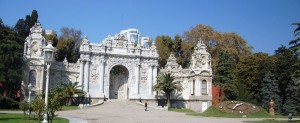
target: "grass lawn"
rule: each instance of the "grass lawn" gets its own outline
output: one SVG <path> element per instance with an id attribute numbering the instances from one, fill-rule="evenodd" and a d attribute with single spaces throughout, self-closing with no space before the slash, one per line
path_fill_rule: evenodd
<path id="1" fill-rule="evenodd" d="M 77 106 L 63 106 L 62 109 L 62 111 L 71 110 L 75 110 L 80 108 Z"/>
<path id="2" fill-rule="evenodd" d="M 266 119 L 268 120 L 256 121 L 248 121 L 250 122 L 246 121 L 244 122 L 247 123 L 300 123 L 300 120 L 293 120 L 290 122 L 289 122 L 286 120 L 280 120 L 270 119 Z"/>
<path id="3" fill-rule="evenodd" d="M 243 116 L 244 115 L 240 115 L 227 113 L 222 112 L 216 109 L 215 108 L 214 106 L 210 106 L 206 111 L 202 113 L 198 113 L 188 109 L 172 109 L 174 108 L 169 109 L 169 111 L 182 112 L 187 114 L 188 115 L 196 116 L 213 117 L 219 117 L 236 118 L 242 118 Z M 261 111 L 257 113 L 253 114 L 249 114 L 245 116 L 248 118 L 286 118 L 289 116 L 281 115 L 277 115 L 273 116 L 269 115 L 269 114 L 266 110 L 262 109 L 261 110 Z M 293 118 L 300 118 L 300 116 L 293 116 Z"/>
<path id="4" fill-rule="evenodd" d="M 180 112 L 185 113 L 197 113 L 193 111 L 194 110 L 186 109 L 180 109 L 174 108 L 170 108 L 168 111 Z"/>
<path id="5" fill-rule="evenodd" d="M 28 119 L 26 121 L 23 114 L 12 114 L 0 113 L 0 123 L 41 123 L 36 120 Z M 57 117 L 53 119 L 53 123 L 69 123 L 69 121 L 67 119 L 63 118 L 62 118 Z"/>

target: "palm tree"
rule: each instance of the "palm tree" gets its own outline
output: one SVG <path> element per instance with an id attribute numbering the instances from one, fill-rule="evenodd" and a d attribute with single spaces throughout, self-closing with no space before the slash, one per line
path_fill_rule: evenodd
<path id="1" fill-rule="evenodd" d="M 76 93 L 78 96 L 84 96 L 84 92 L 78 88 L 80 87 L 78 84 L 78 82 L 73 82 L 75 83 L 69 82 L 71 83 L 63 84 L 62 92 L 63 91 L 65 97 L 67 98 L 66 103 L 68 106 L 71 105 L 73 98 L 73 97 Z"/>
<path id="2" fill-rule="evenodd" d="M 158 79 L 158 81 L 156 85 L 154 85 L 154 89 L 157 91 L 161 91 L 160 90 L 164 91 L 165 95 L 167 98 L 167 105 L 169 108 L 171 104 L 170 102 L 170 98 L 171 94 L 173 91 L 177 91 L 181 92 L 183 89 L 183 88 L 179 81 L 174 82 L 175 78 L 171 73 L 161 73 L 163 74 L 159 74 Z"/>

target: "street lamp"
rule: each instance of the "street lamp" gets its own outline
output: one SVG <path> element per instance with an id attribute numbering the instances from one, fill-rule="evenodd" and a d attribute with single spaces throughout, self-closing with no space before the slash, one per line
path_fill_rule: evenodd
<path id="1" fill-rule="evenodd" d="M 28 101 L 30 104 L 31 98 L 32 85 L 30 82 L 28 86 L 28 92 L 29 90 L 28 94 L 29 93 Z"/>
<path id="2" fill-rule="evenodd" d="M 44 50 L 44 61 L 47 66 L 46 72 L 47 70 L 46 79 L 45 95 L 45 105 L 44 120 L 43 119 L 42 123 L 48 123 L 47 113 L 48 109 L 48 93 L 49 79 L 49 75 L 51 63 L 53 62 L 53 58 L 55 50 L 55 49 L 52 45 L 52 41 L 48 41 L 47 44 L 47 46 L 43 48 Z"/>
<path id="3" fill-rule="evenodd" d="M 28 95 L 29 93 L 28 97 L 28 101 L 29 107 L 28 113 L 30 116 L 30 106 L 31 98 L 32 84 L 30 82 L 28 86 L 28 92 L 29 90 Z"/>

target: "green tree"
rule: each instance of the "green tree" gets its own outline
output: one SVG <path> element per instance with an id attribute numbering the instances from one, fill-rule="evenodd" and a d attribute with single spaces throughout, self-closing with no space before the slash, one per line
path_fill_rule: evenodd
<path id="1" fill-rule="evenodd" d="M 80 97 L 84 96 L 84 92 L 79 88 L 81 87 L 78 82 L 73 82 L 75 83 L 69 82 L 71 83 L 63 84 L 62 92 L 63 90 L 64 97 L 66 97 L 67 101 L 66 99 L 66 104 L 69 105 L 71 105 L 73 100 L 73 98 L 75 94 L 79 96 Z"/>
<path id="2" fill-rule="evenodd" d="M 19 19 L 16 24 L 14 28 L 14 29 L 18 34 L 21 38 L 21 40 L 19 40 L 19 44 L 22 45 L 24 45 L 25 38 L 30 34 L 30 29 L 37 21 L 38 23 L 38 12 L 35 10 L 33 10 L 31 14 L 31 17 L 30 15 L 26 15 L 25 20 L 23 19 Z"/>
<path id="3" fill-rule="evenodd" d="M 248 89 L 245 84 L 241 83 L 235 83 L 237 84 L 233 86 L 235 87 L 234 91 L 236 95 L 236 100 L 248 102 L 255 103 L 257 102 L 251 95 L 249 90 Z"/>
<path id="4" fill-rule="evenodd" d="M 234 60 L 233 59 L 229 54 L 227 51 L 220 51 L 219 54 L 219 58 L 217 67 L 214 79 L 214 83 L 218 86 L 219 90 L 219 96 L 221 96 L 223 95 L 222 92 L 223 89 L 227 91 L 226 96 L 230 98 L 231 91 L 230 86 L 233 80 L 232 73 L 234 64 Z M 220 101 L 224 99 L 226 97 L 219 97 Z"/>
<path id="5" fill-rule="evenodd" d="M 52 43 L 53 47 L 56 47 L 58 42 L 58 40 L 57 35 L 46 35 L 44 36 L 47 41 L 49 40 L 53 41 L 53 45 Z"/>
<path id="6" fill-rule="evenodd" d="M 26 113 L 29 109 L 30 110 L 29 106 L 30 108 L 30 104 L 27 102 L 23 101 L 19 103 L 19 109 L 23 111 L 24 116 L 25 120 L 27 118 Z"/>
<path id="7" fill-rule="evenodd" d="M 284 97 L 285 97 L 283 101 L 282 108 L 283 106 L 282 111 L 283 114 L 288 114 L 290 113 L 295 114 L 299 114 L 300 112 L 296 110 L 299 108 L 299 104 L 298 102 L 300 97 L 299 96 L 298 91 L 299 93 L 298 89 L 300 88 L 297 87 L 297 83 L 294 81 L 289 81 L 291 82 L 287 83 L 287 87 L 285 89 L 285 93 Z"/>
<path id="8" fill-rule="evenodd" d="M 186 55 L 192 52 L 189 52 L 194 50 L 193 49 L 193 47 L 189 47 L 188 46 L 191 46 L 187 43 L 184 43 L 181 37 L 178 35 L 175 36 L 173 40 L 170 36 L 161 35 L 163 36 L 157 36 L 156 39 L 156 44 L 159 56 L 159 63 L 160 67 L 164 67 L 167 62 L 167 60 L 172 52 L 173 53 L 174 53 L 177 60 L 178 64 L 185 68 L 188 64 L 190 60 L 190 55 Z M 184 49 L 187 47 L 190 49 L 189 51 Z M 183 52 L 183 48 L 184 50 L 186 51 L 184 52 Z M 186 58 L 187 57 L 189 58 Z"/>
<path id="9" fill-rule="evenodd" d="M 171 48 L 173 47 L 173 42 L 171 37 L 167 36 L 163 36 L 165 35 L 161 36 L 157 36 L 156 39 L 156 46 L 158 51 L 159 57 L 158 62 L 160 67 L 164 67 L 167 62 L 167 60 L 171 52 L 172 52 Z"/>
<path id="10" fill-rule="evenodd" d="M 260 104 L 261 103 L 260 90 L 261 90 L 260 86 L 266 72 L 270 71 L 273 72 L 275 68 L 276 59 L 275 58 L 264 53 L 256 53 L 252 55 L 251 55 L 240 60 L 233 72 L 233 77 L 234 83 L 236 86 L 234 87 L 239 87 L 239 85 L 237 84 L 244 85 L 245 89 L 249 92 L 249 97 L 250 97 L 256 101 L 248 100 L 253 102 L 252 103 Z"/>
<path id="11" fill-rule="evenodd" d="M 184 35 L 184 39 L 187 43 L 188 41 L 192 47 L 196 46 L 196 45 L 200 38 L 202 39 L 207 46 L 207 51 L 211 54 L 212 66 L 213 74 L 217 73 L 215 72 L 217 68 L 219 59 L 219 52 L 223 51 L 227 51 L 234 60 L 235 64 L 237 64 L 241 58 L 251 55 L 252 49 L 252 47 L 247 45 L 247 42 L 242 37 L 235 33 L 221 33 L 217 31 L 215 31 L 212 27 L 200 24 L 183 33 L 185 34 Z M 188 50 L 190 50 L 190 48 L 185 48 Z M 186 55 L 190 55 L 193 53 L 190 53 Z M 185 57 L 189 58 L 191 57 L 187 56 Z M 185 49 L 182 51 L 185 52 Z M 188 63 L 183 63 L 186 64 L 190 64 Z"/>
<path id="12" fill-rule="evenodd" d="M 176 61 L 178 61 L 178 65 L 179 64 L 184 68 L 189 68 L 191 57 L 191 55 L 194 51 L 195 44 L 194 46 L 193 44 L 189 42 L 183 41 L 181 44 L 181 49 L 182 47 L 181 51 L 181 55 L 177 58 L 180 59 Z"/>
<path id="13" fill-rule="evenodd" d="M 179 57 L 181 54 L 181 48 L 182 38 L 178 35 L 177 34 L 174 38 L 173 42 L 172 51 L 175 55 L 175 57 Z"/>
<path id="14" fill-rule="evenodd" d="M 22 63 L 23 65 L 22 52 L 23 52 L 22 47 L 18 42 L 20 38 L 17 33 L 14 32 L 10 27 L 6 26 L 3 24 L 1 18 L 0 21 L 0 60 L 0 82 L 1 86 L 0 93 L 5 96 L 16 99 L 17 97 L 17 93 L 20 89 L 21 82 L 22 78 Z"/>
<path id="15" fill-rule="evenodd" d="M 296 93 L 296 95 L 293 95 L 297 97 L 293 99 L 295 99 L 297 104 L 298 104 L 300 103 L 300 56 L 299 58 L 300 54 L 300 23 L 298 22 L 299 23 L 294 23 L 292 24 L 297 26 L 295 30 L 294 31 L 294 35 L 295 39 L 291 41 L 290 42 L 291 47 L 289 49 L 293 50 L 294 51 L 294 55 L 296 59 L 296 60 L 293 66 L 291 66 L 295 69 L 294 70 L 292 74 L 293 82 L 294 82 L 296 87 L 294 88 L 296 88 L 294 93 Z M 300 113 L 300 105 L 297 105 L 296 108 L 296 109 L 299 115 Z"/>
<path id="16" fill-rule="evenodd" d="M 60 110 L 62 107 L 63 106 L 61 102 L 63 101 L 64 95 L 63 90 L 60 88 L 58 87 L 53 90 L 55 91 L 50 92 L 49 97 L 48 109 L 49 119 L 48 119 L 50 123 L 52 123 L 53 119 L 55 116 L 55 112 Z"/>
<path id="17" fill-rule="evenodd" d="M 171 73 L 161 73 L 163 74 L 159 74 L 158 79 L 158 81 L 156 85 L 154 85 L 154 89 L 157 91 L 163 90 L 162 91 L 164 92 L 167 99 L 167 104 L 170 109 L 171 104 L 170 99 L 171 93 L 175 91 L 181 92 L 183 89 L 183 88 L 180 82 L 178 81 L 174 82 L 175 78 Z"/>
<path id="18" fill-rule="evenodd" d="M 31 103 L 32 109 L 37 117 L 38 121 L 42 121 L 41 120 L 43 116 L 43 114 L 45 110 L 44 111 L 45 107 L 44 109 L 45 105 L 44 100 L 45 99 L 41 98 L 41 94 L 40 96 L 36 96 L 32 101 Z"/>
<path id="19" fill-rule="evenodd" d="M 293 91 L 295 91 L 293 86 L 295 86 L 293 79 L 293 75 L 296 70 L 297 72 L 297 67 L 294 67 L 294 66 L 297 62 L 297 58 L 292 50 L 288 49 L 284 46 L 280 46 L 275 52 L 275 55 L 274 55 L 278 60 L 278 62 L 276 62 L 276 72 L 275 74 L 278 80 L 280 89 L 280 96 L 282 99 L 282 103 L 280 104 L 283 108 L 282 110 L 283 112 L 281 113 L 289 113 L 287 109 L 291 110 L 293 107 L 294 109 L 296 101 L 295 103 L 296 98 L 289 97 L 292 95 Z M 290 105 L 292 108 L 289 108 Z"/>
<path id="20" fill-rule="evenodd" d="M 296 54 L 300 55 L 299 53 L 300 47 L 300 24 L 298 21 L 297 23 L 293 23 L 292 25 L 296 25 L 297 27 L 294 31 L 294 35 L 295 39 L 289 42 L 289 45 L 293 45 L 290 47 L 294 52 L 299 52 Z"/>
<path id="21" fill-rule="evenodd" d="M 261 90 L 260 94 L 262 99 L 262 107 L 266 109 L 267 110 L 269 110 L 269 103 L 271 99 L 273 99 L 275 103 L 275 111 L 280 112 L 281 112 L 281 108 L 280 103 L 281 105 L 281 99 L 279 95 L 280 93 L 278 82 L 273 74 L 269 71 L 266 73 L 265 74 L 261 84 Z"/>
<path id="22" fill-rule="evenodd" d="M 60 38 L 58 42 L 56 47 L 57 49 L 56 53 L 56 57 L 55 57 L 57 61 L 63 61 L 66 57 L 68 61 L 69 62 L 73 63 L 77 62 L 77 61 L 79 57 L 77 57 L 75 51 L 74 52 L 73 48 L 75 44 L 74 40 L 73 40 L 70 38 Z"/>
<path id="23" fill-rule="evenodd" d="M 63 27 L 60 29 L 61 33 L 60 38 L 71 38 L 75 43 L 73 49 L 75 49 L 80 47 L 82 38 L 82 34 L 81 30 L 74 29 L 74 28 Z"/>
<path id="24" fill-rule="evenodd" d="M 59 37 L 58 42 L 56 47 L 57 49 L 56 56 L 56 60 L 59 61 L 63 61 L 66 57 L 68 61 L 68 62 L 75 63 L 79 58 L 80 57 L 79 50 L 82 38 L 81 39 L 82 32 L 79 30 L 74 29 L 72 28 L 62 27 L 61 29 L 61 33 L 62 33 Z"/>

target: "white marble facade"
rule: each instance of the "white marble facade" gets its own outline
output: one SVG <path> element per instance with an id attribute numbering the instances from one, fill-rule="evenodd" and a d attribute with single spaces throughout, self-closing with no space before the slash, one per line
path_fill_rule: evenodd
<path id="1" fill-rule="evenodd" d="M 175 100 L 173 102 L 175 103 L 172 103 L 173 107 L 177 107 L 181 108 L 182 107 L 192 109 L 196 111 L 201 112 L 205 110 L 211 105 L 212 105 L 212 76 L 211 61 L 211 57 L 209 53 L 207 51 L 206 46 L 201 39 L 200 40 L 194 50 L 194 52 L 192 55 L 190 67 L 186 69 L 183 69 L 176 61 L 174 54 L 171 54 L 167 61 L 167 63 L 164 68 L 160 70 L 161 72 L 166 73 L 172 73 L 175 77 L 175 81 L 179 81 L 183 87 L 184 88 L 182 92 L 175 92 L 171 97 L 171 99 Z"/>
<path id="2" fill-rule="evenodd" d="M 137 29 L 128 29 L 122 31 L 114 36 L 109 36 L 103 40 L 100 44 L 91 43 L 86 37 L 82 40 L 80 48 L 80 57 L 76 63 L 68 63 L 67 60 L 60 62 L 55 61 L 51 66 L 50 75 L 50 87 L 58 86 L 63 83 L 72 82 L 79 82 L 82 90 L 86 92 L 87 96 L 91 98 L 98 99 L 107 98 L 112 99 L 127 100 L 144 99 L 148 100 L 155 99 L 159 96 L 153 89 L 153 87 L 156 83 L 159 69 L 158 62 L 158 56 L 155 44 L 151 41 L 149 37 L 142 37 Z M 177 100 L 183 100 L 183 107 L 197 110 L 201 112 L 205 107 L 203 109 L 203 103 L 207 108 L 211 103 L 212 98 L 211 94 L 212 80 L 212 75 L 210 54 L 206 51 L 206 47 L 202 41 L 199 41 L 191 60 L 191 67 L 188 69 L 182 69 L 176 62 L 174 55 L 171 55 L 165 68 L 160 70 L 162 72 L 173 72 L 177 80 L 181 81 L 184 88 L 183 92 L 174 94 L 172 99 Z M 22 87 L 24 97 L 27 97 L 28 93 L 27 86 L 30 82 L 33 86 L 33 96 L 41 93 L 45 86 L 45 67 L 43 49 L 46 42 L 44 35 L 50 32 L 53 34 L 53 31 L 43 30 L 40 24 L 38 23 L 31 28 L 31 33 L 26 39 L 24 46 L 24 57 L 26 64 L 26 66 L 23 72 L 24 76 Z"/>

